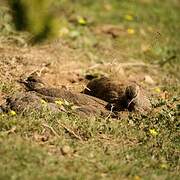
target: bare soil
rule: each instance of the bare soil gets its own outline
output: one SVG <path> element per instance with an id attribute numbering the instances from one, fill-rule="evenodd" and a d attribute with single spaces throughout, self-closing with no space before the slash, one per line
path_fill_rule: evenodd
<path id="1" fill-rule="evenodd" d="M 41 76 L 43 82 L 46 82 L 46 87 L 57 88 L 59 93 L 56 97 L 65 99 L 68 101 L 75 103 L 75 105 L 82 105 L 88 111 L 96 114 L 96 110 L 97 108 L 104 113 L 108 114 L 105 108 L 108 102 L 112 102 L 106 99 L 113 98 L 111 93 L 116 93 L 114 99 L 123 99 L 121 98 L 124 94 L 125 88 L 129 84 L 133 82 L 145 82 L 146 87 L 145 76 L 147 75 L 142 73 L 145 66 L 147 65 L 143 63 L 126 63 L 112 64 L 105 63 L 100 65 L 94 62 L 89 62 L 85 54 L 78 52 L 78 50 L 69 47 L 61 42 L 55 42 L 50 44 L 42 44 L 38 46 L 30 47 L 16 47 L 12 45 L 7 44 L 0 47 L 0 56 L 1 60 L 0 65 L 0 77 L 4 83 L 11 82 L 15 90 L 13 91 L 24 91 L 23 86 L 19 82 L 20 79 L 27 77 L 34 72 L 37 72 L 39 76 Z M 91 87 L 91 81 L 88 85 L 89 80 L 86 80 L 85 76 L 87 72 L 93 72 L 95 70 L 103 72 L 103 76 L 107 76 L 113 79 L 113 81 L 109 80 L 104 83 L 95 83 L 96 88 Z M 101 99 L 107 101 L 102 103 L 104 105 L 101 105 L 100 100 L 95 100 L 90 97 L 86 97 L 78 92 L 83 92 L 83 91 L 87 94 Z M 142 69 L 140 73 L 135 76 L 133 75 L 140 69 L 138 68 Z M 43 94 L 45 91 L 38 93 L 43 95 L 52 97 L 52 95 Z M 4 95 L 1 95 L 1 105 L 4 101 Z M 100 97 L 101 94 L 104 94 L 107 98 Z M 87 101 L 91 103 L 86 106 L 85 104 Z M 89 87 L 91 93 L 87 93 Z M 129 70 L 132 65 L 133 71 Z M 121 103 L 120 101 L 115 104 Z M 112 72 L 108 72 L 109 69 Z M 127 102 L 127 99 L 123 100 Z M 8 93 L 7 95 L 12 94 Z M 22 98 L 20 101 L 22 102 Z"/>

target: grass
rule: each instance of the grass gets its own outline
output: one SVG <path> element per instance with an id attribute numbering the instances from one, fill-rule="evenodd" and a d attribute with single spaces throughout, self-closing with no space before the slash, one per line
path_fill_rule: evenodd
<path id="1" fill-rule="evenodd" d="M 166 100 L 160 97 L 152 100 L 152 103 L 155 109 L 153 113 L 146 116 L 142 115 L 129 114 L 126 118 L 120 120 L 108 119 L 81 119 L 73 115 L 61 114 L 54 115 L 46 111 L 35 113 L 31 112 L 26 116 L 22 115 L 0 114 L 0 153 L 1 157 L 0 164 L 0 179 L 116 179 L 132 179 L 136 180 L 145 179 L 179 179 L 179 152 L 180 148 L 179 135 L 179 116 L 180 109 L 179 98 L 180 94 L 179 89 L 179 64 L 180 30 L 179 19 L 180 15 L 179 10 L 180 5 L 178 1 L 171 1 L 166 0 L 162 2 L 154 0 L 122 1 L 115 0 L 109 1 L 102 0 L 98 1 L 86 0 L 69 2 L 71 1 L 57 1 L 60 14 L 60 18 L 62 23 L 62 28 L 68 28 L 69 33 L 61 37 L 71 48 L 86 55 L 88 60 L 97 63 L 110 62 L 116 58 L 118 62 L 135 61 L 142 61 L 151 65 L 158 64 L 158 73 L 153 73 L 155 69 L 145 69 L 144 72 L 152 74 L 153 78 L 157 80 L 162 92 L 168 91 L 169 96 Z M 21 46 L 28 43 L 29 35 L 15 31 L 7 14 L 8 10 L 5 7 L 1 12 L 2 23 L 0 25 L 1 29 L 0 36 L 2 42 L 7 39 L 11 38 L 16 41 L 9 41 L 14 45 Z M 121 26 L 122 31 L 116 39 L 111 36 L 104 33 L 98 34 L 93 30 L 107 24 L 117 26 Z M 13 83 L 9 83 L 2 79 L 3 84 L 0 84 L 0 90 L 5 93 L 15 91 Z M 87 19 L 87 24 L 83 25 L 79 24 L 76 19 L 77 15 Z M 131 28 L 135 30 L 134 34 L 127 34 L 127 28 Z M 126 15 L 130 15 L 134 18 L 132 21 L 125 19 Z M 23 40 L 19 44 L 19 39 Z"/>
<path id="2" fill-rule="evenodd" d="M 96 119 L 86 120 L 79 119 L 75 117 L 68 117 L 65 115 L 53 116 L 46 113 L 32 115 L 28 117 L 13 117 L 1 118 L 1 144 L 0 153 L 3 154 L 0 164 L 2 170 L 1 177 L 8 179 L 13 176 L 22 179 L 34 179 L 32 178 L 43 179 L 49 178 L 56 179 L 60 178 L 70 179 L 113 178 L 130 178 L 141 177 L 144 179 L 159 178 L 166 179 L 170 178 L 178 179 L 178 146 L 179 146 L 177 129 L 178 127 L 178 115 L 175 109 L 165 109 L 157 115 L 153 117 L 135 117 L 133 116 L 128 119 L 121 121 Z M 82 141 L 77 140 L 72 134 L 67 131 L 59 124 L 63 123 L 67 127 L 71 129 L 83 139 Z M 43 128 L 45 123 L 54 129 L 58 133 L 58 137 L 47 128 Z M 62 151 L 63 146 L 69 146 L 70 150 L 65 155 Z M 157 135 L 150 134 L 150 129 L 156 129 Z"/>

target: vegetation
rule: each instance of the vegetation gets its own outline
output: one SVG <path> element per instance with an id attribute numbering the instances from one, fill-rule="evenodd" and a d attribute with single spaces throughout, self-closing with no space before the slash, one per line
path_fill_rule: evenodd
<path id="1" fill-rule="evenodd" d="M 106 63 L 147 63 L 145 67 L 135 69 L 131 66 L 124 69 L 130 74 L 149 74 L 155 82 L 154 86 L 150 88 L 151 93 L 156 95 L 151 100 L 154 110 L 150 115 L 129 114 L 120 120 L 110 118 L 104 119 L 98 118 L 82 119 L 71 114 L 61 113 L 55 115 L 45 110 L 38 113 L 32 112 L 26 115 L 16 114 L 16 112 L 0 113 L 0 152 L 1 156 L 0 165 L 0 179 L 125 179 L 131 179 L 135 180 L 146 179 L 179 179 L 180 164 L 179 159 L 180 143 L 179 139 L 180 93 L 179 83 L 180 77 L 180 59 L 179 55 L 180 49 L 180 26 L 179 22 L 180 16 L 180 4 L 178 0 L 164 0 L 163 2 L 154 0 L 121 1 L 117 0 L 101 0 L 97 1 L 87 0 L 55 0 L 52 5 L 57 8 L 58 19 L 61 23 L 58 32 L 58 39 L 67 49 L 64 54 L 57 44 L 50 52 L 49 59 L 52 64 L 58 62 L 60 67 L 63 63 L 55 60 L 53 55 L 60 51 L 61 56 L 73 57 L 77 64 L 80 62 L 86 64 L 90 63 L 102 66 Z M 28 14 L 34 12 L 19 24 L 18 14 L 14 15 L 16 27 L 21 30 L 26 30 L 30 32 L 19 32 L 13 26 L 11 13 L 5 2 L 0 8 L 0 51 L 5 51 L 2 46 L 14 48 L 17 54 L 12 54 L 20 63 L 25 70 L 29 61 L 28 56 L 26 65 L 23 53 L 29 48 L 29 53 L 42 50 L 46 43 L 34 46 L 32 50 L 28 40 L 34 36 L 36 40 L 48 36 L 47 31 L 56 31 L 56 25 L 49 29 L 49 24 L 54 23 L 54 19 L 51 15 L 43 13 L 43 17 L 36 22 L 40 12 L 27 8 Z M 20 89 L 16 83 L 18 75 L 10 77 L 14 73 L 18 73 L 16 69 L 8 69 L 8 65 L 14 67 L 13 60 L 0 56 L 0 92 L 7 93 L 15 92 Z M 107 69 L 89 69 L 82 73 L 106 74 L 119 76 L 111 70 Z M 13 2 L 41 3 L 42 1 L 22 0 Z M 43 12 L 49 4 L 41 7 Z M 30 26 L 25 23 L 27 19 L 31 22 Z M 18 8 L 13 3 L 12 8 Z M 54 70 L 56 74 L 61 73 Z M 71 61 L 68 66 L 71 67 Z"/>
<path id="2" fill-rule="evenodd" d="M 13 17 L 13 21 L 17 30 L 26 30 L 30 32 L 33 36 L 33 41 L 38 42 L 48 38 L 51 38 L 57 36 L 59 27 L 59 22 L 55 17 L 55 16 L 52 11 L 52 5 L 53 1 L 44 0 L 40 1 L 32 0 L 9 0 L 9 4 L 12 11 Z"/>

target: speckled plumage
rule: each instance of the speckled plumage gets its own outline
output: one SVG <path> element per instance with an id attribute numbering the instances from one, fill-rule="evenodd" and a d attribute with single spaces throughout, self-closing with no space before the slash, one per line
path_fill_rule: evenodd
<path id="1" fill-rule="evenodd" d="M 126 109 L 130 111 L 138 111 L 143 112 L 147 111 L 151 109 L 151 105 L 149 100 L 146 95 L 145 95 L 143 90 L 140 86 L 135 83 L 129 82 L 122 82 L 114 81 L 109 78 L 104 77 L 102 78 L 94 79 L 88 83 L 87 87 L 84 91 L 84 93 L 104 100 L 110 103 L 106 106 L 109 110 L 113 108 L 114 111 L 121 111 Z"/>

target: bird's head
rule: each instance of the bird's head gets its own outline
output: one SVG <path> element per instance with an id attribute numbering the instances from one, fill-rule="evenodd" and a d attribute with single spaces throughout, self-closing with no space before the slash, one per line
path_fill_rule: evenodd
<path id="1" fill-rule="evenodd" d="M 137 85 L 130 85 L 126 87 L 125 91 L 125 95 L 128 100 L 131 100 L 137 97 L 138 93 L 139 95 L 140 87 Z"/>

